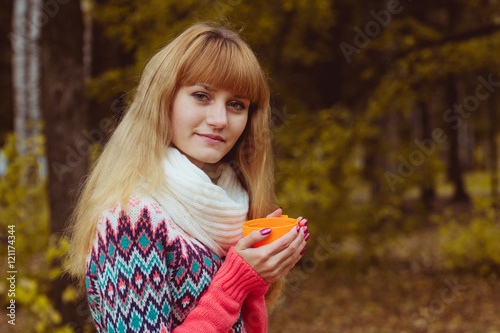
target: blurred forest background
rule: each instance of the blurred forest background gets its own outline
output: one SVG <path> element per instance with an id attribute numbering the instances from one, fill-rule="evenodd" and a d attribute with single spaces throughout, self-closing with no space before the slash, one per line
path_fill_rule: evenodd
<path id="1" fill-rule="evenodd" d="M 229 24 L 243 35 L 256 52 L 268 76 L 272 91 L 272 107 L 278 202 L 290 216 L 307 216 L 312 236 L 305 255 L 290 274 L 283 303 L 270 317 L 270 332 L 500 332 L 500 296 L 498 275 L 500 266 L 499 183 L 500 31 L 500 0 L 390 0 L 368 1 L 330 0 L 119 0 L 5 0 L 0 3 L 0 218 L 2 258 L 7 258 L 8 245 L 15 246 L 16 326 L 8 324 L 9 317 L 2 314 L 1 332 L 94 332 L 85 297 L 78 298 L 69 278 L 60 273 L 68 243 L 61 236 L 75 201 L 78 186 L 123 115 L 147 59 L 193 22 L 210 20 Z M 7 260 L 2 260 L 0 290 L 3 314 L 10 302 Z M 15 243 L 8 237 L 11 224 L 15 226 Z"/>

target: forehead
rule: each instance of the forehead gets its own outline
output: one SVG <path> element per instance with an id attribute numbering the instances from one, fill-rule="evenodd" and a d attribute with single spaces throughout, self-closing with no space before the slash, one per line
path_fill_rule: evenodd
<path id="1" fill-rule="evenodd" d="M 218 43 L 207 44 L 185 57 L 184 67 L 181 70 L 179 84 L 188 86 L 200 83 L 204 84 L 213 89 L 222 89 L 230 91 L 236 95 L 248 98 L 252 103 L 256 103 L 261 98 L 262 80 L 262 75 L 260 67 L 253 54 L 248 54 L 249 50 L 243 49 L 237 44 L 230 42 Z"/>

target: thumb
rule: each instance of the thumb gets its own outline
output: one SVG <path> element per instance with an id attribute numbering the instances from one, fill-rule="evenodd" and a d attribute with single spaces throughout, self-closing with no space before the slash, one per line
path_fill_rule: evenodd
<path id="1" fill-rule="evenodd" d="M 271 232 L 272 228 L 264 228 L 266 229 L 257 230 L 252 232 L 246 236 L 240 239 L 239 243 L 238 241 L 238 246 L 242 249 L 250 248 L 256 243 L 263 240 L 268 237 Z"/>
<path id="2" fill-rule="evenodd" d="M 265 217 L 269 218 L 274 217 L 279 217 L 281 216 L 283 211 L 282 212 L 282 207 L 278 207 L 277 209 L 270 214 Z"/>

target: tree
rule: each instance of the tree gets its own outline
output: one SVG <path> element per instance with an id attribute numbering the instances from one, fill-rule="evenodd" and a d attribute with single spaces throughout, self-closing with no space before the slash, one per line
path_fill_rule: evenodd
<path id="1" fill-rule="evenodd" d="M 455 189 L 453 200 L 459 202 L 466 202 L 471 201 L 465 190 L 463 179 L 463 168 L 460 157 L 459 150 L 460 146 L 459 145 L 460 126 L 452 122 L 448 122 L 448 135 L 450 138 L 448 157 L 448 176 L 450 181 L 454 183 Z M 458 101 L 457 82 L 455 75 L 449 74 L 447 85 L 447 97 L 448 105 L 456 105 Z"/>
<path id="2" fill-rule="evenodd" d="M 42 47 L 43 83 L 43 116 L 45 124 L 44 131 L 47 142 L 48 171 L 51 220 L 51 232 L 59 233 L 63 230 L 68 220 L 71 208 L 73 206 L 77 188 L 86 172 L 88 164 L 87 158 L 89 142 L 84 135 L 87 121 L 87 110 L 83 72 L 83 54 L 82 50 L 84 25 L 79 1 L 74 0 L 58 6 L 56 2 L 50 1 L 44 2 L 46 8 L 52 8 L 54 14 L 48 21 L 43 30 Z"/>
<path id="3" fill-rule="evenodd" d="M 427 102 L 421 101 L 417 103 L 420 114 L 421 137 L 420 140 L 427 140 L 432 137 L 431 117 L 429 109 L 429 106 Z M 421 187 L 421 199 L 423 203 L 428 210 L 431 210 L 435 197 L 435 175 L 431 174 L 427 182 L 424 182 Z"/>
<path id="4" fill-rule="evenodd" d="M 37 21 L 41 11 L 41 0 L 37 0 L 21 1 L 19 0 L 14 2 L 13 27 L 13 33 L 9 34 L 12 46 L 14 113 L 14 125 L 17 141 L 17 149 L 21 155 L 25 154 L 30 151 L 29 140 L 37 135 L 39 131 L 39 121 L 41 117 L 40 102 L 40 58 L 39 53 L 40 31 L 40 26 Z"/>
<path id="5" fill-rule="evenodd" d="M 44 133 L 46 137 L 46 148 L 48 163 L 48 189 L 51 219 L 51 233 L 60 236 L 66 225 L 74 205 L 78 187 L 87 170 L 89 140 L 85 137 L 87 117 L 87 104 L 84 90 L 83 53 L 82 49 L 84 28 L 80 1 L 57 1 L 44 0 L 43 7 L 48 16 L 46 23 L 43 27 L 42 38 L 43 103 Z M 64 323 L 74 323 L 81 328 L 87 317 L 74 311 L 75 305 L 68 304 L 63 301 L 61 296 L 66 287 L 72 283 L 67 276 L 61 276 L 55 280 L 52 287 L 51 298 L 55 303 L 56 309 L 62 314 Z"/>
<path id="6" fill-rule="evenodd" d="M 498 170 L 498 146 L 497 142 L 498 132 L 498 112 L 497 110 L 498 100 L 494 98 L 490 98 L 489 108 L 490 116 L 488 135 L 489 150 L 491 163 L 490 167 L 491 179 L 491 195 L 493 200 L 493 204 L 496 209 L 500 208 L 500 203 L 499 201 L 500 197 L 498 188 L 499 184 Z"/>
<path id="7" fill-rule="evenodd" d="M 468 195 L 465 190 L 463 179 L 463 167 L 459 152 L 460 152 L 459 140 L 460 130 L 462 128 L 456 126 L 450 122 L 448 128 L 448 135 L 450 136 L 450 140 L 448 162 L 448 176 L 455 186 L 455 191 L 453 200 L 459 202 L 469 202 L 470 200 Z M 459 16 L 462 12 L 460 7 L 455 1 L 447 0 L 446 4 L 448 13 L 449 30 L 447 34 L 451 35 L 456 33 Z M 452 106 L 458 103 L 457 81 L 457 77 L 450 72 L 447 79 L 447 95 L 448 105 Z"/>
<path id="8" fill-rule="evenodd" d="M 0 119 L 0 146 L 3 146 L 5 142 L 5 134 L 13 130 L 12 95 L 12 54 L 12 46 L 11 41 L 7 38 L 0 38 Z M 7 37 L 12 30 L 13 1 L 4 1 L 0 3 L 0 34 Z"/>

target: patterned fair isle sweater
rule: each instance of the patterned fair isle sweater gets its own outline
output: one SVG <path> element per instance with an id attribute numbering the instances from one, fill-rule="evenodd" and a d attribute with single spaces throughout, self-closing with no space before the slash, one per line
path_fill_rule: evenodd
<path id="1" fill-rule="evenodd" d="M 91 312 L 98 332 L 177 332 L 267 332 L 267 315 L 264 297 L 269 285 L 231 248 L 225 258 L 219 258 L 211 250 L 176 226 L 162 207 L 152 199 L 133 196 L 129 198 L 127 211 L 118 204 L 101 214 L 99 218 L 96 236 L 87 257 L 86 287 Z"/>

